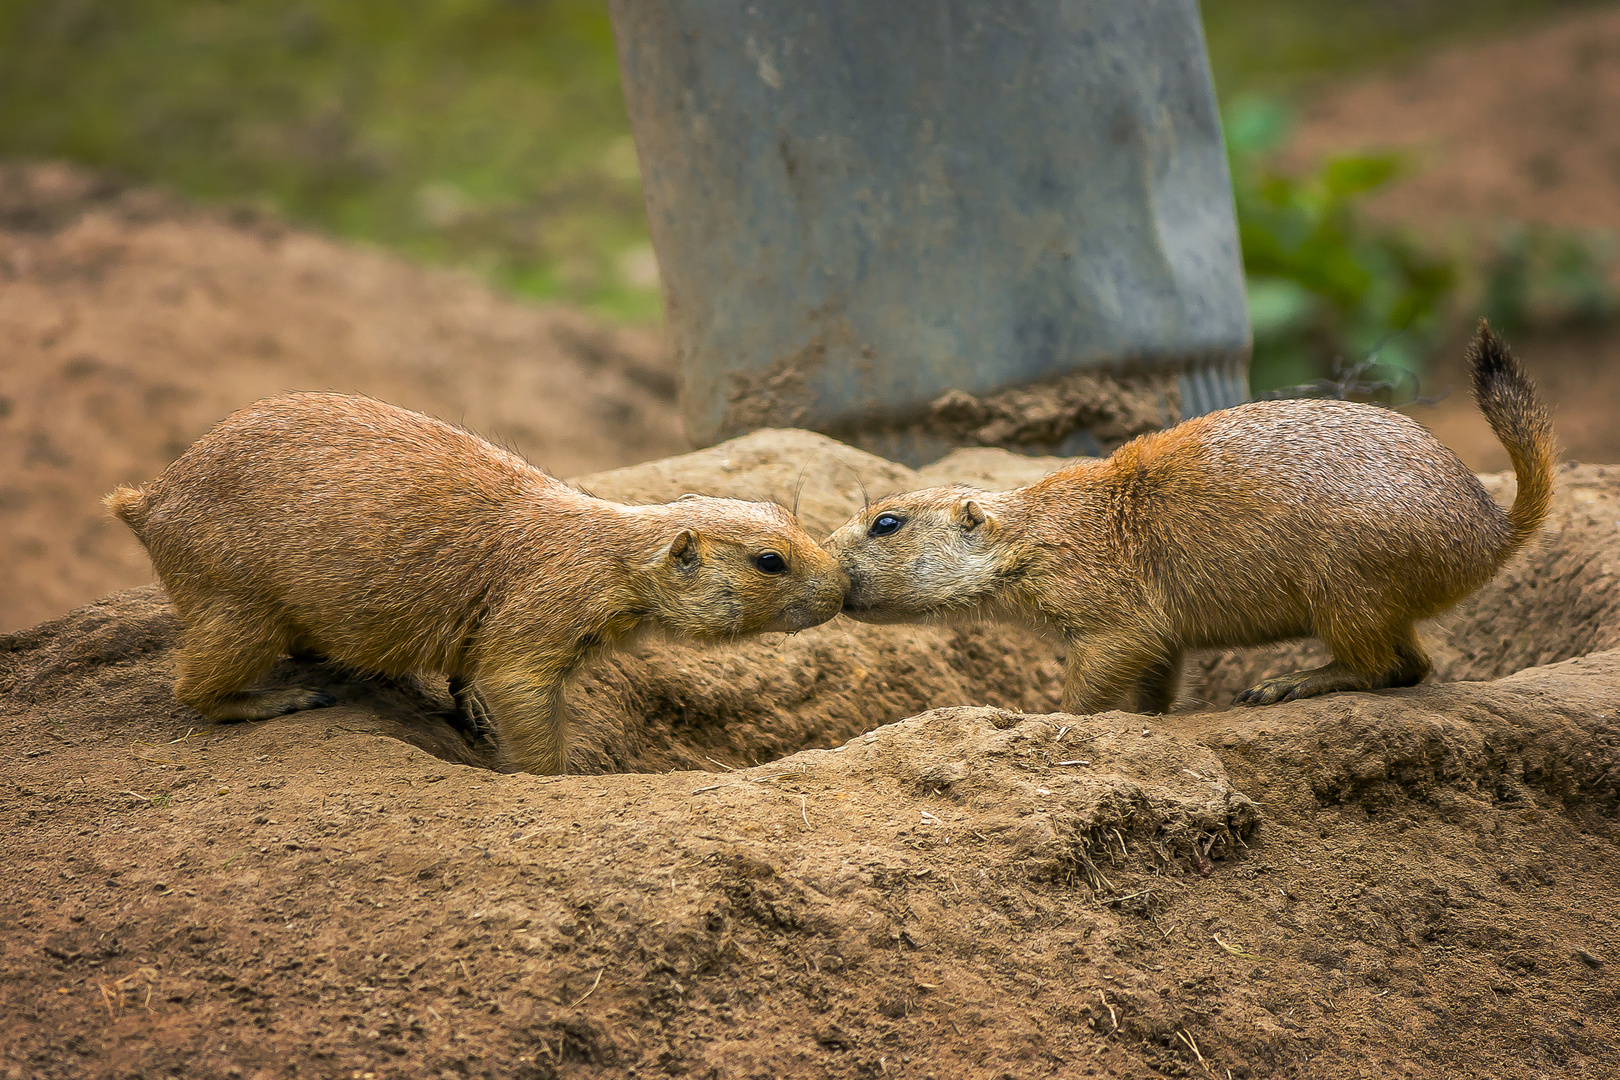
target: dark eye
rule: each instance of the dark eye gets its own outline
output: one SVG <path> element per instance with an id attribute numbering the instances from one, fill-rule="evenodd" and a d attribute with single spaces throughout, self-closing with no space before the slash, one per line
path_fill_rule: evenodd
<path id="1" fill-rule="evenodd" d="M 773 575 L 785 573 L 789 567 L 782 556 L 774 552 L 765 552 L 755 557 L 754 562 L 757 568 L 762 572 L 769 575 Z"/>
<path id="2" fill-rule="evenodd" d="M 869 535 L 874 537 L 892 534 L 904 524 L 904 519 L 892 514 L 881 514 L 872 523 L 869 530 Z"/>

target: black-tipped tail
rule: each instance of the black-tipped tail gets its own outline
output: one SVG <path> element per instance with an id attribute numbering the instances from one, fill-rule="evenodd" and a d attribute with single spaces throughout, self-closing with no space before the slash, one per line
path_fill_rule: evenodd
<path id="1" fill-rule="evenodd" d="M 1508 451 L 1517 478 L 1518 492 L 1507 516 L 1514 530 L 1511 545 L 1503 557 L 1522 546 L 1538 529 L 1548 513 L 1552 497 L 1555 444 L 1550 418 L 1531 380 L 1508 347 L 1483 320 L 1467 355 L 1476 402 L 1496 435 Z"/>

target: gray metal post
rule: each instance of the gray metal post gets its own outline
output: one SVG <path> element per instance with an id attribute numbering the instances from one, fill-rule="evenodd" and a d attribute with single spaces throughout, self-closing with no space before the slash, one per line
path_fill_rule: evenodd
<path id="1" fill-rule="evenodd" d="M 654 244 L 663 278 L 668 332 L 680 365 L 687 432 L 703 444 L 762 426 L 805 426 L 848 437 L 915 422 L 947 389 L 982 395 L 1092 369 L 1178 372 L 1184 416 L 1244 400 L 1250 334 L 1228 174 L 1196 0 L 614 0 L 611 8 Z M 898 449 L 913 460 L 949 448 L 912 441 Z"/>

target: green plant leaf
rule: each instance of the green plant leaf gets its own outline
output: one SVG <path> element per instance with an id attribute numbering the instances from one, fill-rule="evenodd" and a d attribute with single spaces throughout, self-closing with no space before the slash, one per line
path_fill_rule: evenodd
<path id="1" fill-rule="evenodd" d="M 1331 158 L 1309 174 L 1295 175 L 1277 170 L 1267 155 L 1286 139 L 1286 110 L 1248 100 L 1230 117 L 1231 169 L 1254 336 L 1251 384 L 1255 392 L 1309 384 L 1331 373 L 1335 364 L 1359 362 L 1372 350 L 1390 350 L 1392 367 L 1414 371 L 1438 332 L 1437 312 L 1454 289 L 1457 276 L 1454 264 L 1446 257 L 1422 253 L 1396 229 L 1368 220 L 1360 203 L 1400 174 L 1403 159 L 1397 154 L 1367 153 Z"/>
<path id="2" fill-rule="evenodd" d="M 1323 185 L 1330 196 L 1340 200 L 1377 189 L 1391 181 L 1401 172 L 1402 160 L 1396 153 L 1340 157 L 1331 159 L 1322 167 L 1321 178 Z"/>
<path id="3" fill-rule="evenodd" d="M 1323 298 L 1292 279 L 1275 277 L 1249 276 L 1246 283 L 1251 325 L 1256 340 L 1270 339 L 1301 330 L 1317 317 L 1324 303 Z"/>
<path id="4" fill-rule="evenodd" d="M 1226 111 L 1223 121 L 1223 132 L 1229 152 L 1238 155 L 1260 155 L 1276 149 L 1285 141 L 1292 126 L 1292 117 L 1289 109 L 1277 100 L 1263 97 L 1247 97 L 1234 102 Z"/>

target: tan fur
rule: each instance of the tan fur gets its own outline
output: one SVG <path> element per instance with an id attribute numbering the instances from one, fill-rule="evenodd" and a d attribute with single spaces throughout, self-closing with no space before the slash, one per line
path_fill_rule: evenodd
<path id="1" fill-rule="evenodd" d="M 1061 470 L 1030 486 L 1001 493 L 940 487 L 879 500 L 833 534 L 827 544 L 851 577 L 844 612 L 864 621 L 991 618 L 1023 623 L 1069 643 L 1063 708 L 1083 715 L 1111 708 L 1128 693 L 1139 711 L 1166 712 L 1173 704 L 1185 649 L 1252 645 L 1316 635 L 1333 649 L 1333 664 L 1271 679 L 1239 695 L 1239 704 L 1262 704 L 1335 691 L 1415 685 L 1430 669 L 1412 627 L 1480 587 L 1541 526 L 1551 498 L 1554 448 L 1550 424 L 1527 376 L 1484 325 L 1470 354 L 1479 405 L 1509 449 L 1520 483 L 1514 507 L 1504 513 L 1457 457 L 1413 421 L 1387 409 L 1341 401 L 1291 400 L 1252 403 L 1201 417 L 1128 443 L 1107 460 Z M 873 535 L 886 515 L 904 522 L 889 535 Z"/>
<path id="2" fill-rule="evenodd" d="M 441 421 L 370 399 L 303 392 L 260 401 L 226 418 L 148 486 L 114 491 L 105 502 L 144 543 L 184 625 L 175 690 L 179 699 L 216 719 L 256 719 L 328 702 L 312 691 L 253 692 L 245 689 L 286 652 L 317 653 L 361 671 L 400 676 L 424 671 L 447 675 L 462 705 L 492 724 L 509 765 L 547 774 L 562 771 L 567 748 L 562 682 L 593 650 L 619 643 L 643 624 L 705 642 L 765 631 L 797 631 L 836 615 L 846 579 L 831 558 L 777 505 L 689 495 L 668 505 L 622 506 L 592 497 L 541 472 L 520 458 Z M 754 561 L 769 551 L 786 560 L 787 571 L 768 575 Z"/>

